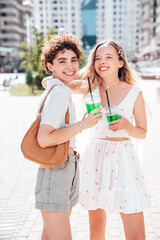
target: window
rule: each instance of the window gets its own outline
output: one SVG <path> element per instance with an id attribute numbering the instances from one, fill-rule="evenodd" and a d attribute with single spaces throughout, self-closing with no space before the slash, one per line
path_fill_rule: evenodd
<path id="1" fill-rule="evenodd" d="M 3 8 L 7 7 L 6 6 L 6 4 L 0 4 L 0 9 Z"/>
<path id="2" fill-rule="evenodd" d="M 8 42 L 8 39 L 5 38 L 1 40 L 4 42 Z"/>
<path id="3" fill-rule="evenodd" d="M 6 13 L 3 13 L 2 11 L 1 16 L 6 16 Z"/>
<path id="4" fill-rule="evenodd" d="M 4 21 L 4 25 L 7 25 L 9 23 L 6 21 Z"/>
<path id="5" fill-rule="evenodd" d="M 3 33 L 7 33 L 7 31 L 5 30 L 0 31 Z"/>

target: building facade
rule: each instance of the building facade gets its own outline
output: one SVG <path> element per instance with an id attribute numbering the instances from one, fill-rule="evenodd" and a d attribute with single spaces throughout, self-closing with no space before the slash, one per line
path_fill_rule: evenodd
<path id="1" fill-rule="evenodd" d="M 80 39 L 81 39 L 81 2 L 76 0 L 44 0 L 46 1 L 40 0 L 32 0 L 33 7 L 32 20 L 32 27 L 34 27 L 40 32 L 46 35 L 50 28 L 55 27 L 57 33 L 63 32 L 63 31 L 74 34 L 75 35 Z"/>
<path id="2" fill-rule="evenodd" d="M 7 61 L 11 61 L 11 64 L 16 66 L 17 62 L 20 57 L 19 58 L 20 44 L 21 42 L 26 41 L 26 37 L 25 20 L 24 18 L 25 14 L 25 9 L 22 5 L 22 0 L 0 0 L 0 44 L 1 48 L 0 53 L 0 59 L 1 65 L 3 64 L 4 65 Z"/>
<path id="3" fill-rule="evenodd" d="M 97 0 L 97 42 L 107 39 L 114 39 L 121 43 L 122 45 L 125 49 L 130 58 L 138 51 L 139 45 L 139 24 L 140 14 L 139 10 L 140 6 L 140 0 L 106 0 Z"/>
<path id="4" fill-rule="evenodd" d="M 140 25 L 140 48 L 141 56 L 143 56 L 146 60 L 149 59 L 155 59 L 160 57 L 160 0 L 155 0 L 151 1 L 147 0 L 141 0 L 141 6 Z"/>

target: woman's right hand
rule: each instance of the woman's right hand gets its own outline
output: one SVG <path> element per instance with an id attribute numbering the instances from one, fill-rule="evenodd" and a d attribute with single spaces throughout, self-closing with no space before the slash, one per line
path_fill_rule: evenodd
<path id="1" fill-rule="evenodd" d="M 99 120 L 101 120 L 103 115 L 101 111 L 103 110 L 100 108 L 98 109 L 96 109 L 89 113 L 85 113 L 81 121 L 80 122 L 82 125 L 82 130 L 89 128 L 90 128 L 96 125 Z M 101 113 L 98 113 L 99 112 Z M 96 114 L 97 113 L 99 114 Z"/>

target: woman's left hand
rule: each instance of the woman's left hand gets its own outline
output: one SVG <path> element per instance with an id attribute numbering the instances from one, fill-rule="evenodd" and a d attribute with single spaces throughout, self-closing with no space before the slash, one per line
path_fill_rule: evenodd
<path id="1" fill-rule="evenodd" d="M 109 129 L 114 131 L 115 132 L 120 130 L 123 129 L 127 130 L 129 127 L 130 126 L 130 122 L 125 117 L 121 116 L 118 116 L 121 118 L 118 120 L 116 120 L 109 123 L 110 125 L 109 124 Z"/>

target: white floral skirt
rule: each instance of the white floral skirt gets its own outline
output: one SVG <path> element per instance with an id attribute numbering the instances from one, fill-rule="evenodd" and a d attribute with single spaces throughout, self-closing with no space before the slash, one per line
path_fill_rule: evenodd
<path id="1" fill-rule="evenodd" d="M 104 210 L 110 213 L 122 212 L 128 214 L 134 213 L 141 212 L 150 208 L 150 196 L 145 185 L 140 163 L 133 144 L 132 144 L 131 140 L 121 141 L 107 141 L 95 138 L 93 138 L 86 148 L 84 152 L 80 161 L 80 204 L 88 210 L 95 210 L 99 208 Z"/>

